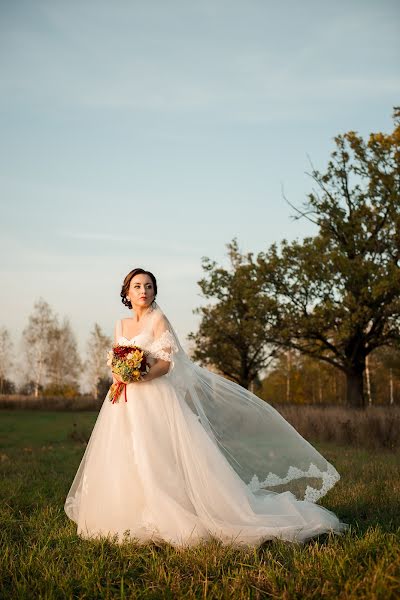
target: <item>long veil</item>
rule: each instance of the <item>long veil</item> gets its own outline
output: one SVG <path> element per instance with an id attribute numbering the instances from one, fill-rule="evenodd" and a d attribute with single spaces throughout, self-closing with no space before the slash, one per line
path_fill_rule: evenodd
<path id="1" fill-rule="evenodd" d="M 240 385 L 194 363 L 183 349 L 174 329 L 164 313 L 157 304 L 153 303 L 151 313 L 156 320 L 165 324 L 164 333 L 155 341 L 154 354 L 163 357 L 166 352 L 171 356 L 171 366 L 167 375 L 176 391 L 195 414 L 213 441 L 219 446 L 220 450 L 240 477 L 249 487 L 255 493 L 263 489 L 278 493 L 290 490 L 299 500 L 315 502 L 326 494 L 340 478 L 339 474 L 333 466 L 283 418 L 276 409 Z M 155 322 L 152 318 L 147 320 L 148 325 Z"/>

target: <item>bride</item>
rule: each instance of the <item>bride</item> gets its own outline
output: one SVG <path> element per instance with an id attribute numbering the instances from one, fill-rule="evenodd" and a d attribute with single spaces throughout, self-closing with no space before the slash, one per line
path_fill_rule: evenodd
<path id="1" fill-rule="evenodd" d="M 157 283 L 153 274 L 142 269 L 134 269 L 125 278 L 121 291 L 122 303 L 132 310 L 132 317 L 116 322 L 114 342 L 120 345 L 136 344 L 146 351 L 151 370 L 138 382 L 126 384 L 118 402 L 110 403 L 110 393 L 105 398 L 83 457 L 65 501 L 65 512 L 77 525 L 77 533 L 84 538 L 110 537 L 118 543 L 128 539 L 143 543 L 150 541 L 165 541 L 175 546 L 193 545 L 204 539 L 218 538 L 225 544 L 260 546 L 265 540 L 276 538 L 300 543 L 323 532 L 341 533 L 347 528 L 332 512 L 314 503 L 339 481 L 339 474 L 275 409 L 241 386 L 193 363 L 183 350 L 169 321 L 155 302 Z M 114 374 L 114 381 L 122 381 Z"/>

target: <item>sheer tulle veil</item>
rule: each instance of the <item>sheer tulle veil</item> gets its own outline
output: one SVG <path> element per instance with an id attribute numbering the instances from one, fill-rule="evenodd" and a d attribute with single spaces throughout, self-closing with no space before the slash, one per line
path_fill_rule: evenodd
<path id="1" fill-rule="evenodd" d="M 176 391 L 184 400 L 202 424 L 204 428 L 237 473 L 253 492 L 263 489 L 278 492 L 291 491 L 298 499 L 314 502 L 325 495 L 340 478 L 335 468 L 280 415 L 272 406 L 238 384 L 194 363 L 183 349 L 172 325 L 155 301 L 143 319 L 144 333 L 157 330 L 162 332 L 154 343 L 154 354 L 162 358 L 168 356 L 172 362 L 167 375 Z"/>

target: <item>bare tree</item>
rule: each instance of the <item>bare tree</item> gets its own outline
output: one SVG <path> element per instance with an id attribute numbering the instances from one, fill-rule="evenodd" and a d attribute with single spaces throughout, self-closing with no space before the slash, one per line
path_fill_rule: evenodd
<path id="1" fill-rule="evenodd" d="M 96 323 L 95 323 L 92 331 L 91 331 L 87 345 L 87 349 L 86 372 L 91 391 L 96 400 L 98 397 L 100 381 L 109 377 L 109 367 L 107 367 L 107 350 L 111 348 L 111 339 L 103 333 L 101 327 Z"/>
<path id="2" fill-rule="evenodd" d="M 10 370 L 13 364 L 12 356 L 13 352 L 13 345 L 8 331 L 5 327 L 1 327 L 0 330 L 0 393 L 4 393 L 5 387 L 5 383 L 10 380 Z"/>
<path id="3" fill-rule="evenodd" d="M 23 350 L 26 357 L 27 375 L 29 380 L 33 382 L 34 386 L 34 394 L 37 398 L 39 392 L 39 388 L 45 383 L 47 379 L 52 335 L 57 326 L 57 321 L 50 306 L 45 300 L 41 298 L 34 305 L 33 313 L 29 317 L 28 325 L 23 332 Z"/>
<path id="4" fill-rule="evenodd" d="M 47 374 L 48 382 L 56 389 L 60 389 L 64 386 L 78 386 L 78 379 L 81 367 L 81 363 L 78 352 L 76 340 L 69 321 L 66 317 L 60 327 L 56 318 L 54 326 L 50 332 L 50 359 L 47 366 Z"/>

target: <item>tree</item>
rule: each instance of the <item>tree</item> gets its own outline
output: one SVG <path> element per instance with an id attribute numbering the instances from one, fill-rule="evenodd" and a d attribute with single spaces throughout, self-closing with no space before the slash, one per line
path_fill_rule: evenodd
<path id="1" fill-rule="evenodd" d="M 1 393 L 7 395 L 11 395 L 16 393 L 16 386 L 14 382 L 6 378 L 2 382 L 2 384 Z"/>
<path id="2" fill-rule="evenodd" d="M 103 377 L 98 380 L 97 391 L 97 395 L 96 399 L 101 399 L 101 401 L 104 399 L 107 394 L 112 383 L 112 378 L 109 373 L 106 377 Z"/>
<path id="3" fill-rule="evenodd" d="M 49 333 L 49 351 L 47 365 L 47 381 L 52 390 L 58 390 L 60 394 L 64 388 L 69 394 L 71 389 L 77 389 L 79 376 L 81 367 L 81 362 L 78 353 L 76 339 L 69 321 L 66 317 L 60 326 L 56 317 Z"/>
<path id="4" fill-rule="evenodd" d="M 208 258 L 204 258 L 202 265 L 205 275 L 198 283 L 202 291 L 203 297 L 212 300 L 212 304 L 198 308 L 194 312 L 201 315 L 201 321 L 197 333 L 192 333 L 188 336 L 194 343 L 193 358 L 205 366 L 211 367 L 246 388 L 258 380 L 258 373 L 268 365 L 274 351 L 267 343 L 267 336 L 271 315 L 270 311 L 271 301 L 261 291 L 258 279 L 258 272 L 251 254 L 244 255 L 240 253 L 237 242 L 233 240 L 227 247 L 231 267 L 227 269 L 219 266 Z"/>
<path id="5" fill-rule="evenodd" d="M 23 346 L 28 369 L 26 374 L 28 382 L 23 390 L 29 390 L 33 386 L 33 393 L 37 397 L 40 391 L 47 394 L 71 395 L 73 390 L 77 394 L 78 380 L 81 364 L 77 348 L 76 340 L 68 319 L 65 318 L 61 326 L 58 319 L 47 302 L 41 298 L 34 305 L 34 309 L 29 318 L 28 325 L 23 332 Z"/>
<path id="6" fill-rule="evenodd" d="M 111 339 L 103 333 L 100 326 L 96 323 L 95 323 L 87 344 L 87 349 L 86 372 L 89 382 L 92 394 L 97 399 L 101 388 L 102 392 L 105 387 L 105 380 L 111 382 L 109 374 L 110 370 L 106 363 L 107 363 L 107 350 L 111 348 Z"/>
<path id="7" fill-rule="evenodd" d="M 8 331 L 5 327 L 1 327 L 0 330 L 0 394 L 10 393 L 10 386 L 13 386 L 9 376 L 13 363 L 12 359 L 13 351 L 13 345 Z"/>
<path id="8" fill-rule="evenodd" d="M 273 339 L 279 346 L 297 349 L 310 356 L 334 365 L 345 373 L 347 385 L 347 403 L 355 407 L 365 407 L 363 380 L 366 358 L 376 348 L 397 344 L 400 338 L 400 109 L 394 109 L 394 130 L 391 134 L 372 133 L 366 142 L 354 130 L 335 138 L 336 147 L 324 175 L 313 168 L 311 175 L 317 186 L 302 209 L 296 209 L 298 218 L 305 217 L 318 226 L 318 234 L 303 241 L 290 243 L 283 241 L 279 252 L 276 245 L 258 256 L 258 264 L 265 294 L 276 299 Z"/>
<path id="9" fill-rule="evenodd" d="M 293 349 L 278 352 L 277 357 L 262 382 L 260 396 L 269 402 L 280 404 L 284 403 L 303 404 L 343 404 L 345 399 L 344 377 L 343 373 L 331 365 L 312 358 Z"/>
<path id="10" fill-rule="evenodd" d="M 373 360 L 372 365 L 372 384 L 374 395 L 378 403 L 386 403 L 392 405 L 398 402 L 400 387 L 400 348 L 387 347 L 383 347 L 376 350 L 372 356 Z"/>
<path id="11" fill-rule="evenodd" d="M 30 381 L 23 383 L 19 388 L 18 393 L 25 396 L 30 396 L 34 394 L 36 389 L 36 385 L 34 381 L 30 380 Z M 38 392 L 42 393 L 43 391 L 43 386 L 39 384 Z"/>
<path id="12" fill-rule="evenodd" d="M 34 309 L 28 320 L 28 325 L 23 332 L 23 346 L 26 359 L 28 381 L 33 381 L 34 387 L 34 395 L 37 397 L 47 378 L 48 372 L 52 336 L 57 325 L 56 319 L 49 304 L 41 297 L 34 305 Z"/>

